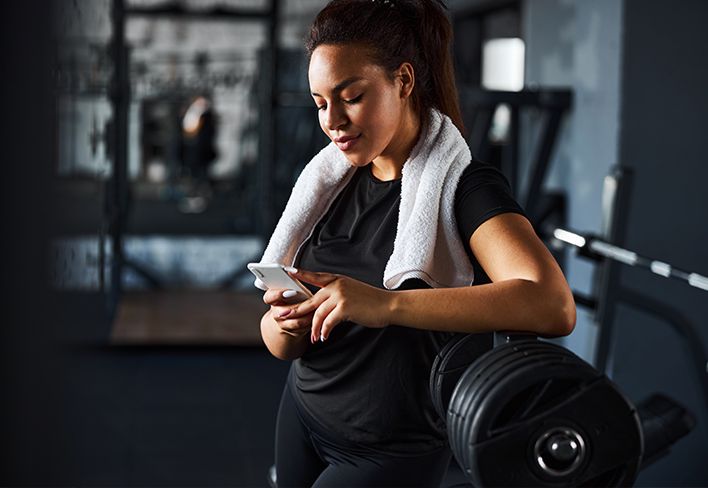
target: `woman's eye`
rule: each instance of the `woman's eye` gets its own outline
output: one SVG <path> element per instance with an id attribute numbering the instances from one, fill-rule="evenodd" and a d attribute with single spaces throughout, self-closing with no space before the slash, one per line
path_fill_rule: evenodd
<path id="1" fill-rule="evenodd" d="M 360 95 L 352 99 L 347 100 L 343 100 L 348 104 L 353 104 L 358 103 L 361 99 L 363 95 Z"/>
<path id="2" fill-rule="evenodd" d="M 326 105 L 319 105 L 321 106 L 317 106 L 317 109 L 321 111 L 321 110 L 325 110 L 326 109 Z"/>

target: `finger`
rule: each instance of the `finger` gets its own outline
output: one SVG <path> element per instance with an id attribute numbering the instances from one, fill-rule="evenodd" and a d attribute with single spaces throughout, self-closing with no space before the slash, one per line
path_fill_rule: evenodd
<path id="1" fill-rule="evenodd" d="M 322 324 L 327 317 L 330 312 L 335 308 L 337 304 L 332 300 L 328 300 L 323 303 L 318 307 L 313 316 L 312 322 L 311 341 L 313 343 L 320 340 L 321 334 L 321 328 Z"/>
<path id="2" fill-rule="evenodd" d="M 281 333 L 286 334 L 292 337 L 298 338 L 303 337 L 308 334 L 309 330 L 310 329 L 289 330 L 281 329 Z"/>
<path id="3" fill-rule="evenodd" d="M 310 329 L 310 324 L 309 320 L 305 319 L 289 319 L 281 322 L 279 324 L 280 329 L 285 332 L 295 334 L 301 336 L 307 333 Z"/>
<path id="4" fill-rule="evenodd" d="M 281 332 L 295 338 L 299 338 L 305 336 L 303 335 L 307 334 L 307 330 L 292 332 L 294 331 L 282 330 L 281 331 Z"/>
<path id="5" fill-rule="evenodd" d="M 294 297 L 298 292 L 294 290 L 284 289 L 270 289 L 263 294 L 263 300 L 266 304 L 271 305 L 283 303 L 288 299 Z"/>
<path id="6" fill-rule="evenodd" d="M 285 290 L 277 289 L 269 289 L 264 292 L 263 296 L 263 300 L 265 303 L 270 305 L 279 302 L 277 301 L 282 301 L 282 292 Z"/>
<path id="7" fill-rule="evenodd" d="M 314 312 L 329 296 L 329 294 L 320 290 L 316 294 L 304 301 L 292 306 L 293 311 L 291 317 L 292 318 L 301 317 Z"/>
<path id="8" fill-rule="evenodd" d="M 324 287 L 339 277 L 339 275 L 321 272 L 313 272 L 289 267 L 285 269 L 294 277 L 304 282 L 320 287 Z"/>
<path id="9" fill-rule="evenodd" d="M 327 340 L 333 328 L 340 323 L 346 319 L 341 307 L 337 306 L 328 314 L 321 327 L 320 333 L 320 337 L 321 341 Z"/>
<path id="10" fill-rule="evenodd" d="M 292 308 L 285 306 L 271 306 L 271 314 L 274 319 L 279 322 L 285 320 L 285 318 L 289 318 L 292 312 Z"/>

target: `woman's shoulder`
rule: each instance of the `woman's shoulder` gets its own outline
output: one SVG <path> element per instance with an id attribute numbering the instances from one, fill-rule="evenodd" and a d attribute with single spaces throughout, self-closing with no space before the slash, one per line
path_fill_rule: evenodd
<path id="1" fill-rule="evenodd" d="M 458 192 L 473 189 L 480 186 L 491 184 L 502 185 L 505 189 L 510 190 L 508 180 L 500 169 L 490 163 L 473 158 L 460 175 L 460 180 L 458 184 Z"/>
<path id="2" fill-rule="evenodd" d="M 465 239 L 469 238 L 479 225 L 488 219 L 501 213 L 510 212 L 524 214 L 522 207 L 516 201 L 508 181 L 502 172 L 491 164 L 474 159 L 465 169 L 462 174 L 456 190 L 455 201 L 455 211 L 461 234 Z"/>

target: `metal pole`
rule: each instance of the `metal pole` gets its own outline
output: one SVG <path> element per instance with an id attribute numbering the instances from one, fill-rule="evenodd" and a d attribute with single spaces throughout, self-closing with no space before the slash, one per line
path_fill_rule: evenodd
<path id="1" fill-rule="evenodd" d="M 515 105 L 509 105 L 510 113 L 510 121 L 508 137 L 508 142 L 504 148 L 502 165 L 502 171 L 508 176 L 510 185 L 512 190 L 512 194 L 518 197 L 518 181 L 519 151 L 519 107 Z"/>
<path id="2" fill-rule="evenodd" d="M 123 0 L 113 0 L 111 13 L 113 32 L 110 50 L 114 68 L 110 91 L 114 122 L 113 127 L 113 148 L 112 175 L 108 206 L 109 222 L 112 246 L 111 277 L 111 287 L 108 301 L 109 313 L 112 319 L 115 313 L 121 293 L 121 282 L 123 262 L 123 241 L 122 237 L 127 208 L 127 153 L 128 109 L 130 90 L 128 78 L 128 59 L 125 38 L 125 10 Z"/>
<path id="3" fill-rule="evenodd" d="M 259 150 L 261 217 L 259 233 L 266 241 L 275 227 L 274 202 L 274 189 L 275 141 L 277 135 L 276 112 L 278 99 L 277 95 L 278 47 L 280 0 L 271 0 L 269 19 L 268 45 L 264 52 L 264 58 L 261 73 L 261 88 L 260 133 Z"/>
<path id="4" fill-rule="evenodd" d="M 663 261 L 647 257 L 630 250 L 617 246 L 591 235 L 583 235 L 561 228 L 555 228 L 552 233 L 555 239 L 580 249 L 583 253 L 607 259 L 630 266 L 643 268 L 653 273 L 666 278 L 674 278 L 686 282 L 689 286 L 708 291 L 708 277 L 698 273 L 681 269 Z"/>
<path id="5" fill-rule="evenodd" d="M 538 209 L 539 202 L 542 194 L 542 188 L 550 161 L 563 113 L 563 109 L 553 108 L 547 115 L 545 126 L 541 134 L 541 139 L 530 169 L 530 181 L 526 190 L 526 195 L 524 206 L 529 215 L 535 216 Z"/>

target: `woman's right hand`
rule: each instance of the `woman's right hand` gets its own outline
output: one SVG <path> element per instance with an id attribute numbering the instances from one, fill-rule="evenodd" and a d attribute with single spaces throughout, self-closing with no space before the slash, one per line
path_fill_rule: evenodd
<path id="1" fill-rule="evenodd" d="M 294 319 L 288 319 L 288 316 L 291 311 L 292 303 L 287 303 L 282 294 L 288 290 L 280 289 L 270 289 L 264 292 L 263 301 L 271 307 L 270 311 L 271 316 L 278 326 L 281 332 L 289 335 L 293 337 L 300 337 L 309 334 L 311 329 L 314 312 Z"/>

